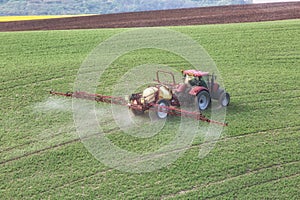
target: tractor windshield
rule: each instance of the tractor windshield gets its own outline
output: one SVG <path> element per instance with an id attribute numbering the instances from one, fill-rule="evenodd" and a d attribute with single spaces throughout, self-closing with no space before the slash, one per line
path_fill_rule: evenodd
<path id="1" fill-rule="evenodd" d="M 188 84 L 192 86 L 202 86 L 207 88 L 207 76 L 201 77 L 203 76 L 195 76 L 189 75 L 185 75 L 185 78 L 184 83 L 187 84 Z"/>
<path id="2" fill-rule="evenodd" d="M 186 84 L 190 84 L 188 83 L 196 77 L 189 75 L 184 75 L 184 83 Z"/>

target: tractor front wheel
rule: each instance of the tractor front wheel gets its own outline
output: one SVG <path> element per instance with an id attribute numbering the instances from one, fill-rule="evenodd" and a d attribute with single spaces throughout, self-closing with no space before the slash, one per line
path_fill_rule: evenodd
<path id="1" fill-rule="evenodd" d="M 228 93 L 224 92 L 220 95 L 219 100 L 219 104 L 223 107 L 225 107 L 229 105 L 230 101 L 230 95 Z"/>
<path id="2" fill-rule="evenodd" d="M 204 90 L 203 90 L 199 92 L 196 99 L 196 104 L 200 111 L 206 110 L 208 107 L 211 101 L 210 95 L 208 91 Z"/>

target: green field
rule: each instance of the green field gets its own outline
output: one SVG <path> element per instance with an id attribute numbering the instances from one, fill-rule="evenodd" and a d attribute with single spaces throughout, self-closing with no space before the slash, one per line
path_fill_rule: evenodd
<path id="1" fill-rule="evenodd" d="M 118 29 L 22 32 L 1 32 L 0 67 L 0 166 L 0 199 L 138 199 L 258 199 L 300 199 L 300 80 L 300 59 L 299 20 L 270 22 L 218 25 L 175 27 L 170 29 L 187 34 L 204 47 L 216 63 L 222 75 L 226 87 L 231 96 L 231 103 L 227 110 L 226 120 L 230 124 L 224 130 L 214 149 L 203 159 L 198 158 L 199 148 L 202 140 L 196 140 L 188 151 L 174 163 L 162 169 L 150 173 L 132 174 L 110 169 L 95 159 L 86 149 L 76 134 L 72 113 L 72 101 L 61 97 L 50 97 L 48 92 L 52 89 L 65 92 L 73 90 L 73 86 L 79 67 L 89 53 L 102 41 L 127 29 Z M 146 51 L 132 52 L 119 58 L 111 67 L 110 73 L 105 80 L 99 81 L 108 85 L 98 89 L 107 95 L 112 87 L 118 80 L 118 70 L 124 73 L 132 67 L 147 63 L 164 63 L 177 69 L 187 67 L 185 62 L 177 56 L 150 49 Z M 108 124 L 109 138 L 123 148 L 139 151 L 146 150 L 151 151 L 170 139 L 178 119 L 172 117 L 166 124 L 167 134 L 156 136 L 150 140 L 133 139 L 114 129 L 114 124 Z"/>

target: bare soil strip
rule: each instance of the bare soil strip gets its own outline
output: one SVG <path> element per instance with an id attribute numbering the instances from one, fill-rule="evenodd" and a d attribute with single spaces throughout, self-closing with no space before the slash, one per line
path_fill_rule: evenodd
<path id="1" fill-rule="evenodd" d="M 169 26 L 199 25 L 202 24 L 221 24 L 230 23 L 251 22 L 268 21 L 294 19 L 300 19 L 300 2 L 287 2 L 283 3 L 254 4 L 244 5 L 223 6 L 211 7 L 167 10 L 140 12 L 124 13 L 75 17 L 52 19 L 26 21 L 4 22 L 0 22 L 0 31 L 17 31 L 40 30 L 58 30 L 81 29 L 110 28 L 146 27 Z"/>

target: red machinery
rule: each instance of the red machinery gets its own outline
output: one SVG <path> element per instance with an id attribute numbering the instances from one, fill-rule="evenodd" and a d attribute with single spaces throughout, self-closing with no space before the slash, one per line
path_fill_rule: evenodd
<path id="1" fill-rule="evenodd" d="M 51 91 L 50 94 L 64 96 L 74 98 L 83 99 L 112 104 L 127 106 L 136 116 L 150 110 L 157 113 L 158 118 L 163 119 L 169 115 L 182 116 L 220 125 L 227 126 L 228 124 L 212 120 L 207 118 L 199 111 L 205 110 L 210 105 L 211 98 L 218 99 L 220 104 L 226 107 L 229 103 L 229 94 L 222 89 L 219 88 L 219 84 L 215 83 L 215 75 L 209 76 L 210 73 L 193 70 L 186 70 L 182 72 L 185 80 L 183 84 L 176 84 L 175 82 L 174 73 L 163 71 L 157 71 L 157 85 L 146 88 L 143 92 L 133 94 L 127 99 L 120 97 L 115 97 L 96 94 L 92 94 L 84 92 L 80 92 L 64 93 Z M 192 111 L 184 110 L 179 108 L 181 104 L 196 105 L 198 111 Z M 163 73 L 172 76 L 172 82 L 168 83 L 162 83 L 159 76 Z M 202 77 L 207 77 L 206 81 L 202 80 Z"/>

